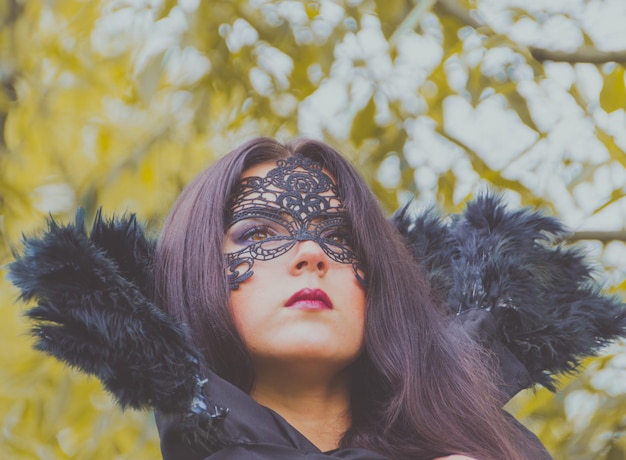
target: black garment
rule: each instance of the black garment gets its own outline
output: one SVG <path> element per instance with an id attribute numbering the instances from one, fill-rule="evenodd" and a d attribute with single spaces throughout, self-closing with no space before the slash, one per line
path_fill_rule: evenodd
<path id="1" fill-rule="evenodd" d="M 273 410 L 260 405 L 245 393 L 213 373 L 209 377 L 206 392 L 208 401 L 228 408 L 229 412 L 223 423 L 223 436 L 228 445 L 216 452 L 212 453 L 190 444 L 186 440 L 175 419 L 170 419 L 157 412 L 156 417 L 161 443 L 163 460 L 306 460 L 340 459 L 353 460 L 388 460 L 387 457 L 365 449 L 356 448 L 338 449 L 324 453 Z"/>
<path id="2" fill-rule="evenodd" d="M 164 460 L 327 460 L 334 459 L 357 460 L 390 460 L 388 457 L 366 449 L 358 448 L 342 448 L 327 452 L 323 452 L 315 446 L 304 436 L 273 410 L 260 405 L 244 392 L 212 373 L 209 378 L 206 391 L 209 401 L 229 408 L 229 412 L 223 423 L 223 434 L 227 444 L 222 448 L 214 452 L 210 452 L 188 442 L 177 421 L 156 413 L 156 420 L 161 440 L 161 449 Z M 536 451 L 532 460 L 552 460 L 550 456 L 536 436 L 509 415 L 513 423 L 518 425 L 521 433 L 534 443 Z M 432 460 L 430 458 L 413 460 Z"/>

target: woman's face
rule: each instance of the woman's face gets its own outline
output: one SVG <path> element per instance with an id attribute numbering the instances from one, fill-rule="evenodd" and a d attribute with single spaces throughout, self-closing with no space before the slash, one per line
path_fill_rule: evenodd
<path id="1" fill-rule="evenodd" d="M 339 369 L 344 368 L 357 357 L 363 346 L 365 302 L 362 273 L 350 243 L 350 232 L 333 180 L 318 167 L 301 166 L 302 156 L 295 163 L 269 162 L 252 167 L 244 172 L 240 189 L 234 203 L 228 229 L 225 236 L 225 252 L 230 269 L 232 314 L 238 331 L 252 356 L 256 366 L 281 363 L 303 364 L 315 362 Z"/>

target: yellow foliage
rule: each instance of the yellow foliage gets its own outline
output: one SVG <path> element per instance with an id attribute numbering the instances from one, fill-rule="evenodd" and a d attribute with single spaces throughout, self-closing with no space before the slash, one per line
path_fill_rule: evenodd
<path id="1" fill-rule="evenodd" d="M 626 109 L 626 85 L 625 80 L 624 67 L 620 65 L 615 65 L 613 69 L 605 79 L 603 87 L 601 92 L 599 101 L 602 108 L 608 112 L 612 112 L 619 109 Z"/>
<path id="2" fill-rule="evenodd" d="M 2 423 L 0 442 L 3 457 L 18 460 L 45 459 L 103 459 L 153 459 L 159 456 L 158 440 L 152 416 L 146 413 L 128 412 L 122 414 L 102 388 L 98 381 L 84 376 L 31 349 L 32 338 L 28 336 L 28 324 L 21 314 L 22 306 L 14 304 L 18 292 L 4 278 L 0 283 L 0 303 L 2 307 L 2 320 L 0 324 L 0 334 L 4 344 L 0 351 L 0 419 Z"/>
<path id="3" fill-rule="evenodd" d="M 39 1 L 0 0 L 0 267 L 8 262 L 11 247 L 19 245 L 20 234 L 41 230 L 47 215 L 64 220 L 71 219 L 77 207 L 85 207 L 89 216 L 101 205 L 105 213 L 134 212 L 155 230 L 183 186 L 210 163 L 251 136 L 266 135 L 285 140 L 300 133 L 300 112 L 329 81 L 342 85 L 352 106 L 339 109 L 335 123 L 347 123 L 346 138 L 335 139 L 325 132 L 325 140 L 347 153 L 390 213 L 407 193 L 428 192 L 449 210 L 458 208 L 458 191 L 464 175 L 454 164 L 437 172 L 431 191 L 418 190 L 414 172 L 440 161 L 432 139 L 417 155 L 410 156 L 411 142 L 424 141 L 409 131 L 410 122 L 420 119 L 432 122 L 432 137 L 450 142 L 463 151 L 472 173 L 481 180 L 516 193 L 522 203 L 553 206 L 555 197 L 531 185 L 542 167 L 562 160 L 530 148 L 516 157 L 533 165 L 513 180 L 510 170 L 490 168 L 484 158 L 446 131 L 443 101 L 454 95 L 475 103 L 492 93 L 502 95 L 523 125 L 538 132 L 536 113 L 518 81 L 505 73 L 502 81 L 488 75 L 484 58 L 487 50 L 510 48 L 515 52 L 514 63 L 526 65 L 538 85 L 549 79 L 542 63 L 533 59 L 528 48 L 484 26 L 477 32 L 437 2 L 433 11 L 438 17 L 423 14 L 415 29 L 402 32 L 424 38 L 429 27 L 434 30 L 424 44 L 438 43 L 431 66 L 409 76 L 396 46 L 383 46 L 361 31 L 378 27 L 387 41 L 417 5 L 399 0 L 351 2 L 256 2 L 71 0 Z M 15 290 L 5 280 L 0 281 L 0 421 L 0 452 L 8 459 L 151 459 L 159 457 L 158 442 L 151 414 L 132 412 L 122 414 L 99 384 L 31 350 L 32 341 Z M 625 395 L 610 395 L 594 385 L 594 375 L 612 367 L 613 351 L 587 363 L 586 372 L 563 381 L 560 393 L 555 396 L 543 389 L 518 396 L 508 407 L 528 424 L 558 458 L 619 458 L 625 451 Z M 604 79 L 598 102 L 607 113 L 626 107 L 623 65 L 614 65 Z M 626 156 L 619 136 L 606 125 L 594 125 L 596 140 L 606 148 L 608 159 L 594 160 L 593 172 L 605 166 L 626 169 Z M 568 397 L 588 394 L 598 405 L 587 426 L 578 427 L 566 414 Z M 401 170 L 397 187 L 386 188 L 375 178 L 380 164 L 390 153 L 400 157 Z M 417 107 L 404 108 L 401 94 L 391 97 L 402 78 L 423 81 L 415 96 Z M 571 195 L 580 183 L 593 181 L 588 159 L 573 160 L 583 171 L 563 184 Z M 625 190 L 616 184 L 590 215 L 621 200 Z M 390 69 L 366 61 L 374 47 L 388 49 Z M 542 141 L 561 136 L 556 123 L 542 125 Z M 573 88 L 570 92 L 588 123 L 596 123 Z M 388 101 L 389 117 L 377 123 L 380 100 Z M 250 26 L 242 36 L 230 35 L 240 19 Z M 480 8 L 475 1 L 455 2 L 463 9 Z M 254 81 L 252 69 L 262 70 L 268 81 Z M 464 38 L 469 32 L 475 41 L 470 47 Z M 287 109 L 277 101 L 296 101 Z M 369 99 L 359 100 L 364 87 Z M 511 17 L 523 18 L 518 8 Z M 319 118 L 327 117 L 321 104 Z M 457 63 L 456 75 L 449 64 Z"/>

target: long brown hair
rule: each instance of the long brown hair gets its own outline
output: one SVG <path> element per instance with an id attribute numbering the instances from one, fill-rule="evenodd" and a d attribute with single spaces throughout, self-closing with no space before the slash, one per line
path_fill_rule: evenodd
<path id="1" fill-rule="evenodd" d="M 533 458 L 518 452 L 532 450 L 532 446 L 525 446 L 524 437 L 506 418 L 500 407 L 495 387 L 495 378 L 488 370 L 489 359 L 462 331 L 447 323 L 442 307 L 435 302 L 420 269 L 407 251 L 399 234 L 385 218 L 375 197 L 351 165 L 333 149 L 320 141 L 298 140 L 284 145 L 269 138 L 257 138 L 229 153 L 199 175 L 182 193 L 165 222 L 157 248 L 155 266 L 157 294 L 164 308 L 188 325 L 193 343 L 201 352 L 211 370 L 245 391 L 249 391 L 255 381 L 250 356 L 236 330 L 228 308 L 230 293 L 227 281 L 223 244 L 229 200 L 245 169 L 260 163 L 301 154 L 321 164 L 335 179 L 352 228 L 355 246 L 365 270 L 367 290 L 365 350 L 353 366 L 352 425 L 341 440 L 341 446 L 365 447 L 397 459 L 423 458 L 455 453 L 468 455 L 484 460 Z"/>

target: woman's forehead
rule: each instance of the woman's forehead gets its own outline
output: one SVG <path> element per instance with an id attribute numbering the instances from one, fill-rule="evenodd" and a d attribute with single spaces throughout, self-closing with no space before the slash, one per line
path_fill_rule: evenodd
<path id="1" fill-rule="evenodd" d="M 310 220 L 343 211 L 343 205 L 335 183 L 331 176 L 327 174 L 319 164 L 303 156 L 297 155 L 289 158 L 275 161 L 268 161 L 252 166 L 244 171 L 240 184 L 231 201 L 231 219 L 237 220 L 248 215 L 254 210 L 265 213 L 271 210 L 289 213 L 298 220 Z"/>
<path id="2" fill-rule="evenodd" d="M 271 160 L 266 161 L 249 167 L 244 170 L 241 176 L 241 179 L 245 179 L 251 177 L 259 177 L 263 178 L 267 176 L 268 172 L 272 171 L 278 167 L 277 161 Z M 322 168 L 320 172 L 327 176 L 331 179 L 332 183 L 336 185 L 336 181 L 332 174 L 325 168 Z M 297 172 L 306 173 L 306 170 L 303 168 L 297 168 Z"/>
<path id="3" fill-rule="evenodd" d="M 265 177 L 269 171 L 277 167 L 276 162 L 270 160 L 250 167 L 244 170 L 240 179 L 244 179 L 250 177 Z"/>

